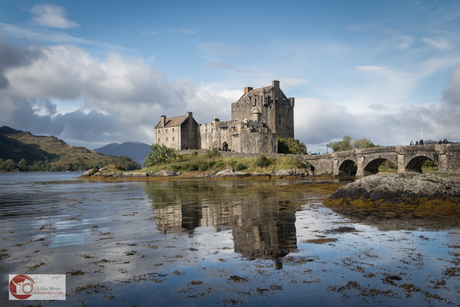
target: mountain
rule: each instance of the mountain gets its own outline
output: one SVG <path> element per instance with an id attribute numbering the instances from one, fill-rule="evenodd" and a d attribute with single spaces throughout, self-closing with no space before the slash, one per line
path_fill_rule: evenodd
<path id="1" fill-rule="evenodd" d="M 104 146 L 100 148 L 94 149 L 94 151 L 107 155 L 119 157 L 124 155 L 129 157 L 141 165 L 142 165 L 145 159 L 150 151 L 150 145 L 145 143 L 137 142 L 125 142 L 120 144 L 116 143 L 112 143 Z"/>
<path id="2" fill-rule="evenodd" d="M 85 170 L 96 167 L 101 167 L 108 164 L 117 163 L 122 165 L 129 169 L 139 168 L 136 162 L 125 156 L 116 158 L 93 151 L 81 146 L 72 146 L 65 143 L 64 141 L 53 136 L 35 136 L 30 133 L 4 126 L 0 128 L 0 171 L 29 170 L 37 171 L 38 170 L 54 171 L 71 170 Z"/>

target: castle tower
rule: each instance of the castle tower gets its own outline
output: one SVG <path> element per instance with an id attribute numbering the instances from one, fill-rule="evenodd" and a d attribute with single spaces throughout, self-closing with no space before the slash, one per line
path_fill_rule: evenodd
<path id="1" fill-rule="evenodd" d="M 276 133 L 278 137 L 285 138 L 294 138 L 294 98 L 287 98 L 280 88 L 280 82 L 277 80 L 273 80 L 271 86 L 263 87 L 254 90 L 252 87 L 245 87 L 243 96 L 236 102 L 232 104 L 232 120 L 243 120 L 246 118 L 258 119 L 258 121 L 266 124 L 272 133 Z M 260 110 L 260 116 L 253 113 L 255 106 Z"/>

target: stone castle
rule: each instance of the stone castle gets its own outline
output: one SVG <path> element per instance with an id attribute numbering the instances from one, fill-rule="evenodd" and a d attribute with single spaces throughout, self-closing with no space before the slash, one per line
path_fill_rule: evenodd
<path id="1" fill-rule="evenodd" d="M 294 98 L 287 98 L 280 88 L 280 81 L 273 80 L 271 86 L 254 89 L 250 87 L 245 87 L 243 96 L 231 105 L 231 121 L 220 121 L 216 116 L 211 123 L 198 124 L 193 117 L 192 112 L 187 112 L 186 116 L 172 117 L 162 115 L 160 121 L 155 127 L 155 142 L 177 150 L 192 149 L 212 149 L 216 148 L 225 151 L 245 153 L 278 153 L 278 137 L 286 139 L 294 137 Z"/>

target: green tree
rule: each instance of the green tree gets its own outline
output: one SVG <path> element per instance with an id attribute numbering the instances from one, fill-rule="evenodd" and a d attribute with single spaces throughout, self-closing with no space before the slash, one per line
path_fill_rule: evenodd
<path id="1" fill-rule="evenodd" d="M 287 140 L 282 138 L 278 138 L 278 153 L 291 154 L 305 154 L 307 149 L 306 146 L 297 139 L 292 138 L 288 138 Z"/>
<path id="2" fill-rule="evenodd" d="M 372 148 L 377 147 L 370 139 L 364 138 L 356 140 L 353 139 L 349 136 L 344 136 L 342 140 L 340 141 L 333 141 L 327 144 L 327 147 L 332 149 L 333 152 L 338 152 L 351 150 L 365 148 Z"/>
<path id="3" fill-rule="evenodd" d="M 3 161 L 0 165 L 0 171 L 10 172 L 12 171 L 16 171 L 18 170 L 18 166 L 14 160 L 10 159 L 9 159 L 5 161 Z"/>
<path id="4" fill-rule="evenodd" d="M 353 149 L 352 142 L 352 138 L 349 136 L 344 136 L 342 141 L 333 141 L 327 144 L 327 147 L 332 149 L 334 153 L 335 152 L 338 152 L 351 150 Z"/>
<path id="5" fill-rule="evenodd" d="M 372 148 L 377 147 L 370 139 L 366 138 L 362 138 L 362 139 L 355 140 L 351 143 L 353 143 L 353 148 L 355 149 L 368 148 Z"/>
<path id="6" fill-rule="evenodd" d="M 167 159 L 171 158 L 175 158 L 177 155 L 177 151 L 174 149 L 166 147 L 165 145 L 153 144 L 150 148 L 152 149 L 151 150 L 146 158 L 144 162 L 144 167 L 148 167 L 166 162 Z"/>
<path id="7" fill-rule="evenodd" d="M 24 158 L 20 160 L 18 164 L 18 165 L 22 172 L 23 171 L 27 171 L 29 169 L 28 166 L 27 162 Z"/>

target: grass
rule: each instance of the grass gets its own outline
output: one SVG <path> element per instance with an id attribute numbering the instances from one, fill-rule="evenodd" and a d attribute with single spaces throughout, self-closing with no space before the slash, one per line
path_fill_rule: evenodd
<path id="1" fill-rule="evenodd" d="M 157 172 L 164 169 L 181 172 L 202 171 L 218 171 L 226 169 L 233 169 L 250 173 L 254 172 L 261 173 L 283 169 L 290 169 L 305 168 L 306 164 L 298 159 L 291 157 L 268 158 L 262 155 L 257 158 L 226 158 L 216 154 L 208 154 L 204 155 L 184 154 L 166 161 L 166 163 L 156 165 L 151 167 L 145 168 L 141 171 L 150 172 Z"/>

